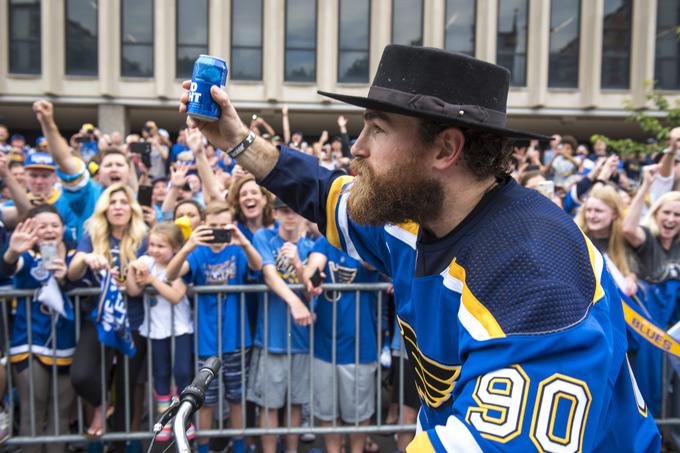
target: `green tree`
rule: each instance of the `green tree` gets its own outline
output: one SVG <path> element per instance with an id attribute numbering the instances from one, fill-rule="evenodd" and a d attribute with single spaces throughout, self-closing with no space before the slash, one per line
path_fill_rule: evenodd
<path id="1" fill-rule="evenodd" d="M 649 144 L 635 141 L 631 139 L 612 139 L 603 135 L 596 134 L 591 137 L 592 142 L 599 140 L 604 141 L 608 147 L 616 151 L 623 156 L 639 153 L 648 154 L 658 152 L 664 149 L 671 129 L 680 125 L 680 100 L 676 100 L 673 106 L 665 96 L 654 90 L 652 83 L 646 82 L 648 109 L 640 110 L 634 108 L 630 100 L 624 101 L 624 107 L 629 113 L 627 120 L 637 123 L 641 129 L 656 140 L 656 144 Z"/>

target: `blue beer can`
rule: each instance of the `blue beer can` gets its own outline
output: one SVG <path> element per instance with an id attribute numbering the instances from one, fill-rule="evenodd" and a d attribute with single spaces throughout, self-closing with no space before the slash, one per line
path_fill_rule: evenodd
<path id="1" fill-rule="evenodd" d="M 210 89 L 214 84 L 221 88 L 225 87 L 228 69 L 225 61 L 217 57 L 206 55 L 200 55 L 194 63 L 191 84 L 188 94 L 189 98 L 187 106 L 187 114 L 196 119 L 204 121 L 215 121 L 221 116 L 221 110 L 218 105 L 214 102 L 210 94 Z"/>

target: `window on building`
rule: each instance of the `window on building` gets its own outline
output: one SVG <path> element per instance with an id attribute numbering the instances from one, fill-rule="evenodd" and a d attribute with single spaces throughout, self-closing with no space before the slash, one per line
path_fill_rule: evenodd
<path id="1" fill-rule="evenodd" d="M 176 78 L 185 79 L 191 78 L 194 61 L 202 54 L 208 54 L 208 33 L 209 27 L 208 0 L 177 0 L 176 28 L 177 32 L 176 47 Z"/>
<path id="2" fill-rule="evenodd" d="M 316 0 L 286 0 L 286 7 L 285 80 L 293 82 L 314 82 L 316 78 Z"/>
<path id="3" fill-rule="evenodd" d="M 571 88 L 578 87 L 579 54 L 580 0 L 560 0 L 551 2 L 550 34 L 549 69 L 548 87 Z"/>
<path id="4" fill-rule="evenodd" d="M 98 0 L 66 0 L 65 48 L 66 50 L 65 73 L 69 75 L 79 75 L 96 76 L 98 72 Z"/>
<path id="5" fill-rule="evenodd" d="M 655 79 L 657 83 L 656 87 L 661 89 L 674 90 L 680 90 L 680 41 L 677 34 L 677 28 L 680 23 L 680 1 L 676 0 L 658 0 L 657 7 L 657 20 L 655 58 Z"/>
<path id="6" fill-rule="evenodd" d="M 630 58 L 632 15 L 632 0 L 605 0 L 604 7 L 603 39 L 601 77 L 601 87 L 605 89 L 629 89 L 630 73 Z"/>
<path id="7" fill-rule="evenodd" d="M 153 37 L 154 33 L 153 0 L 121 0 L 121 75 L 131 77 L 153 77 L 154 69 L 154 60 Z"/>
<path id="8" fill-rule="evenodd" d="M 446 0 L 445 27 L 445 48 L 448 50 L 462 53 L 473 56 L 475 55 L 476 2 L 476 0 Z"/>
<path id="9" fill-rule="evenodd" d="M 369 79 L 370 20 L 370 0 L 341 0 L 339 6 L 339 29 L 338 70 L 338 81 L 348 83 L 367 83 Z"/>
<path id="10" fill-rule="evenodd" d="M 231 35 L 231 59 L 229 68 L 232 80 L 262 80 L 262 67 L 263 53 L 262 49 L 263 37 L 263 0 L 232 0 L 232 11 L 231 16 L 232 20 Z"/>
<path id="11" fill-rule="evenodd" d="M 423 42 L 423 0 L 392 0 L 392 43 L 397 44 L 422 46 Z"/>
<path id="12" fill-rule="evenodd" d="M 496 59 L 497 64 L 507 68 L 511 73 L 510 86 L 526 86 L 526 80 L 528 25 L 528 0 L 498 0 L 497 52 Z"/>
<path id="13" fill-rule="evenodd" d="M 9 72 L 16 74 L 41 74 L 41 6 L 39 0 L 9 0 Z"/>

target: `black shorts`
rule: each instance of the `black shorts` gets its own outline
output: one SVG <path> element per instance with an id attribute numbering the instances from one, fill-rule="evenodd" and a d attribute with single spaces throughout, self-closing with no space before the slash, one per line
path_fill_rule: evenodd
<path id="1" fill-rule="evenodd" d="M 403 404 L 417 410 L 421 407 L 421 403 L 415 384 L 413 369 L 407 358 L 403 358 L 403 377 L 404 381 L 403 386 Z M 399 356 L 392 355 L 391 375 L 392 389 L 392 402 L 398 405 L 400 400 L 399 399 L 400 386 L 399 383 L 401 363 Z"/>

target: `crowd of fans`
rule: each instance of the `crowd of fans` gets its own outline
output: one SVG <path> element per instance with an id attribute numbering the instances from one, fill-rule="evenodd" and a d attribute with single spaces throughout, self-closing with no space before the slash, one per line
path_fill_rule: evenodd
<path id="1" fill-rule="evenodd" d="M 150 365 L 156 415 L 167 408 L 173 395 L 189 383 L 197 364 L 214 355 L 222 357 L 221 377 L 212 384 L 198 418 L 199 430 L 209 429 L 219 416 L 214 408 L 227 406 L 230 428 L 301 426 L 311 411 L 323 427 L 334 423 L 369 424 L 376 414 L 376 368 L 391 366 L 393 396 L 386 422 L 415 423 L 419 399 L 401 342 L 393 311 L 376 292 L 355 293 L 325 290 L 314 279 L 330 283 L 369 283 L 387 280 L 374 269 L 333 248 L 312 225 L 270 194 L 223 152 L 205 141 L 199 130 L 180 130 L 175 141 L 153 121 L 147 121 L 139 134 L 102 133 L 89 123 L 67 140 L 59 133 L 51 103 L 40 100 L 32 106 L 43 133 L 32 146 L 0 125 L 0 177 L 2 181 L 0 286 L 36 290 L 33 300 L 7 299 L 10 343 L 3 347 L 10 362 L 19 401 L 19 436 L 32 435 L 29 406 L 35 413 L 35 435 L 65 434 L 73 424 L 75 395 L 87 404 L 85 435 L 94 439 L 109 431 L 139 430 L 144 398 L 125 385 L 143 381 Z M 511 174 L 520 184 L 543 193 L 573 217 L 588 238 L 604 254 L 607 265 L 622 293 L 636 299 L 659 325 L 667 328 L 678 320 L 675 296 L 665 302 L 648 296 L 680 276 L 680 128 L 674 128 L 666 149 L 659 154 L 621 158 L 602 142 L 581 145 L 574 137 L 554 135 L 548 144 L 515 142 Z M 301 132 L 291 132 L 285 107 L 281 136 L 261 117 L 254 116 L 249 127 L 264 139 L 316 156 L 323 167 L 350 172 L 350 140 L 345 117 L 339 116 L 337 136 L 323 132 L 318 140 L 307 142 Z M 640 387 L 655 417 L 660 414 L 660 356 L 631 337 L 631 357 Z M 193 298 L 186 295 L 193 285 L 243 285 L 265 283 L 270 294 L 199 293 Z M 288 452 L 298 451 L 298 436 L 263 435 L 258 441 L 265 452 L 275 452 L 280 441 Z M 102 294 L 74 306 L 66 293 L 75 287 L 99 287 Z M 353 452 L 377 451 L 365 434 L 352 434 L 346 446 Z M 345 441 L 337 434 L 324 435 L 327 452 L 340 452 Z M 256 442 L 234 436 L 231 451 L 244 452 Z M 6 407 L 0 417 L 3 438 L 11 434 L 6 412 L 15 409 Z M 403 452 L 413 433 L 398 433 L 397 448 Z M 197 451 L 208 452 L 208 438 L 197 437 Z M 7 368 L 0 366 L 0 392 L 5 392 Z M 169 425 L 157 436 L 160 442 L 172 438 Z M 126 293 L 122 306 L 115 304 L 118 286 Z M 122 442 L 112 444 L 117 451 L 132 448 Z M 73 310 L 80 310 L 80 326 L 76 326 Z M 293 291 L 288 285 L 302 283 L 305 289 Z M 55 388 L 58 393 L 58 412 L 53 408 Z M 65 444 L 52 444 L 50 450 L 64 450 Z M 41 446 L 25 447 L 25 451 L 39 451 Z"/>

